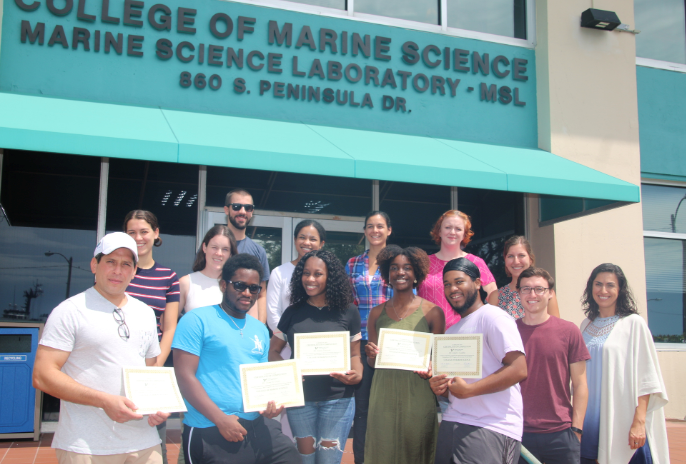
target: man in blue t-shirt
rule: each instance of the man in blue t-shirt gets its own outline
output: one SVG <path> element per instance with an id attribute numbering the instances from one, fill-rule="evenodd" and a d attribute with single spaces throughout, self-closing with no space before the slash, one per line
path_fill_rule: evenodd
<path id="1" fill-rule="evenodd" d="M 172 343 L 176 376 L 188 410 L 184 418 L 183 445 L 185 462 L 197 464 L 206 462 L 259 463 L 301 463 L 300 456 L 291 440 L 281 433 L 280 423 L 272 419 L 283 410 L 270 401 L 267 411 L 244 413 L 243 408 L 239 365 L 267 362 L 269 345 L 268 332 L 264 324 L 247 314 L 261 290 L 262 267 L 258 259 L 249 254 L 239 254 L 230 258 L 224 266 L 220 283 L 223 299 L 221 304 L 194 309 L 180 320 Z"/>
<path id="2" fill-rule="evenodd" d="M 255 309 L 251 310 L 250 314 L 256 316 L 261 322 L 266 323 L 267 319 L 266 300 L 267 284 L 270 274 L 270 270 L 265 249 L 250 238 L 246 236 L 246 229 L 252 218 L 254 209 L 253 198 L 251 194 L 245 190 L 240 188 L 233 189 L 226 195 L 224 211 L 227 216 L 227 225 L 234 235 L 237 242 L 237 248 L 239 253 L 245 253 L 250 254 L 258 258 L 262 266 L 263 270 L 261 281 L 262 290 L 257 298 L 257 305 Z"/>

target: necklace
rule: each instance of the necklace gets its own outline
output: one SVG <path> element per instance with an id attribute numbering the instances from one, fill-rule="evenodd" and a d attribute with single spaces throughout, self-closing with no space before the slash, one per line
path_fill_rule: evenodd
<path id="1" fill-rule="evenodd" d="M 223 306 L 224 305 L 220 305 L 227 315 L 236 328 L 238 329 L 241 337 L 243 338 L 243 335 L 242 328 L 238 326 L 238 325 L 234 320 L 234 319 L 226 310 Z M 247 323 L 247 319 L 244 324 L 243 328 L 245 328 L 245 324 Z"/>
<path id="2" fill-rule="evenodd" d="M 322 310 L 323 308 L 327 306 L 326 304 L 322 306 L 321 307 L 316 305 L 312 303 L 310 299 L 308 297 L 307 303 L 312 306 L 318 309 L 318 310 Z"/>
<path id="3" fill-rule="evenodd" d="M 402 317 L 400 317 L 396 311 L 393 300 L 392 298 L 390 301 L 392 309 L 397 318 L 401 321 L 406 317 L 407 317 L 408 314 L 404 314 L 406 315 Z M 415 299 L 416 297 L 414 294 L 413 296 L 412 303 Z"/>

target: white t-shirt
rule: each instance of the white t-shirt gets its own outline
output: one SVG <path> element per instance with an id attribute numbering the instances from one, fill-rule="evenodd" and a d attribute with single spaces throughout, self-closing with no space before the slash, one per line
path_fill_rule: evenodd
<path id="1" fill-rule="evenodd" d="M 290 262 L 286 262 L 272 270 L 268 283 L 267 296 L 267 323 L 272 332 L 276 333 L 280 333 L 277 327 L 280 320 L 286 308 L 290 306 L 290 282 L 296 266 Z M 281 352 L 282 359 L 289 359 L 291 355 L 291 348 L 287 343 Z"/>
<path id="2" fill-rule="evenodd" d="M 503 391 L 460 400 L 451 394 L 449 395 L 450 405 L 443 417 L 443 420 L 481 427 L 521 441 L 523 429 L 523 406 L 520 385 L 517 384 Z M 517 351 L 525 353 L 522 341 L 514 319 L 499 307 L 486 304 L 475 312 L 462 319 L 447 330 L 445 334 L 466 334 L 479 333 L 483 334 L 483 354 L 482 379 L 503 367 L 502 360 L 509 352 Z M 473 383 L 481 379 L 463 379 L 468 383 Z"/>
<path id="3" fill-rule="evenodd" d="M 290 304 L 290 283 L 292 275 L 295 269 L 295 265 L 290 262 L 286 262 L 272 270 L 269 280 L 267 292 L 267 322 L 270 329 L 274 332 L 278 331 L 277 326 L 282 314 Z"/>
<path id="4" fill-rule="evenodd" d="M 64 301 L 54 309 L 47 320 L 40 344 L 70 353 L 61 371 L 82 385 L 110 394 L 124 396 L 122 367 L 145 366 L 145 359 L 155 357 L 160 353 L 154 312 L 150 307 L 130 296 L 122 309 L 130 336 L 127 342 L 118 336 L 119 323 L 114 319 L 113 312 L 116 307 L 92 287 L 87 290 Z M 82 454 L 95 455 L 107 455 L 133 452 L 149 448 L 161 443 L 156 428 L 149 425 L 146 418 L 119 424 L 111 420 L 102 409 L 61 400 L 59 422 L 51 447 Z"/>
<path id="5" fill-rule="evenodd" d="M 189 288 L 184 309 L 187 312 L 200 307 L 211 306 L 222 302 L 223 296 L 219 284 L 219 280 L 205 276 L 202 272 L 199 271 L 189 274 Z"/>

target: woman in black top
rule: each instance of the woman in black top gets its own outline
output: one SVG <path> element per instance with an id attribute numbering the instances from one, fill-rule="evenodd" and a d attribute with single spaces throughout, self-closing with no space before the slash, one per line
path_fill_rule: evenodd
<path id="1" fill-rule="evenodd" d="M 348 331 L 350 335 L 351 370 L 345 373 L 333 373 L 329 375 L 307 376 L 303 381 L 305 406 L 288 409 L 289 422 L 304 464 L 331 464 L 340 463 L 354 415 L 354 386 L 361 381 L 363 369 L 360 358 L 361 321 L 358 309 L 352 302 L 352 288 L 343 266 L 333 253 L 323 250 L 317 250 L 306 254 L 297 265 L 291 280 L 291 304 L 282 315 L 277 328 L 283 333 L 273 336 L 270 344 L 269 361 L 283 360 L 280 353 L 287 341 L 294 352 L 294 334 L 299 333 L 330 332 Z"/>

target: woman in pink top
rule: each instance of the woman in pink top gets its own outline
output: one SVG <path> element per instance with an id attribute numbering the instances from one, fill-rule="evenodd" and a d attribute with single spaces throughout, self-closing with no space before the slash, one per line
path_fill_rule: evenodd
<path id="1" fill-rule="evenodd" d="M 487 295 L 496 290 L 497 286 L 494 278 L 487 265 L 481 258 L 463 251 L 463 249 L 469 242 L 474 233 L 471 229 L 471 222 L 469 216 L 459 210 L 449 210 L 442 215 L 435 224 L 431 232 L 431 236 L 440 248 L 439 252 L 429 256 L 430 264 L 429 274 L 418 288 L 417 294 L 423 298 L 434 303 L 442 308 L 446 317 L 446 330 L 460 320 L 460 316 L 452 309 L 445 298 L 442 272 L 446 263 L 453 259 L 464 257 L 473 262 L 480 270 L 482 287 Z"/>

